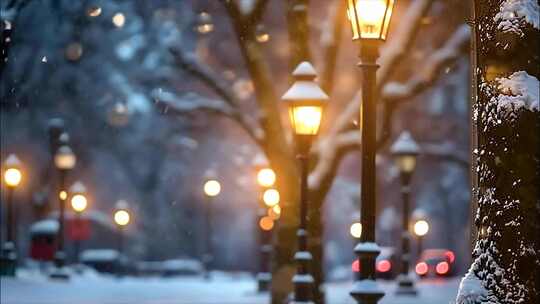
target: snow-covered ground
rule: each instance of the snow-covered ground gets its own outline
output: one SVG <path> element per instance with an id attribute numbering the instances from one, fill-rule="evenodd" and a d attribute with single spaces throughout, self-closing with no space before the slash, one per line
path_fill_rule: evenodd
<path id="1" fill-rule="evenodd" d="M 117 278 L 89 273 L 82 275 L 74 275 L 69 282 L 54 282 L 43 276 L 22 274 L 16 280 L 2 277 L 0 303 L 5 304 L 171 304 L 265 304 L 269 301 L 268 294 L 256 294 L 256 283 L 251 276 L 218 273 L 214 273 L 212 280 L 206 281 L 200 277 L 189 277 L 165 279 L 161 278 Z M 388 294 L 379 304 L 444 304 L 453 303 L 459 283 L 457 279 L 443 280 L 435 280 L 423 281 L 418 284 L 420 292 L 419 297 L 396 297 L 393 293 L 395 283 L 387 281 L 379 282 Z M 350 288 L 350 282 L 328 284 L 327 288 L 329 304 L 354 304 L 354 300 L 348 295 Z"/>

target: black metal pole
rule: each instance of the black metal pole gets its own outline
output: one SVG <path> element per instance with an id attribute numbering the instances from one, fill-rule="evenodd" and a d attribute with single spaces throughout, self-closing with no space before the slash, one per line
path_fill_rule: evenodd
<path id="1" fill-rule="evenodd" d="M 403 294 L 414 295 L 418 293 L 414 287 L 414 281 L 409 277 L 410 257 L 410 232 L 409 226 L 410 192 L 410 173 L 402 173 L 402 183 L 401 190 L 403 202 L 402 223 L 402 239 L 401 262 L 401 274 L 398 278 L 398 287 L 396 290 L 396 294 Z"/>
<path id="2" fill-rule="evenodd" d="M 79 264 L 79 258 L 81 245 L 81 241 L 78 237 L 74 242 L 74 254 L 75 256 L 74 260 L 75 264 Z M 77 212 L 76 215 L 76 222 L 75 224 L 79 227 L 81 227 L 82 223 L 81 222 L 81 217 L 79 212 Z"/>
<path id="3" fill-rule="evenodd" d="M 258 213 L 256 217 L 256 226 L 259 232 L 259 271 L 257 275 L 258 288 L 258 292 L 265 292 L 269 290 L 270 285 L 271 281 L 270 264 L 270 257 L 272 249 L 270 242 L 271 235 L 269 231 L 264 231 L 259 225 L 260 220 L 266 215 L 264 207 L 258 208 Z"/>
<path id="4" fill-rule="evenodd" d="M 308 199 L 307 195 L 308 161 L 307 150 L 305 154 L 299 154 L 298 158 L 300 162 L 301 176 L 300 209 L 300 224 L 297 232 L 298 244 L 298 250 L 294 257 L 297 262 L 297 274 L 293 277 L 294 291 L 294 303 L 300 303 L 304 304 L 313 303 L 313 290 L 314 280 L 312 276 L 308 271 L 308 266 L 312 260 L 312 256 L 307 247 L 307 217 Z"/>
<path id="5" fill-rule="evenodd" d="M 122 226 L 118 225 L 118 262 L 117 260 L 118 267 L 117 277 L 122 277 L 124 272 L 123 262 L 124 242 L 124 230 Z"/>
<path id="6" fill-rule="evenodd" d="M 65 182 L 67 171 L 65 170 L 59 170 L 59 189 L 56 195 L 58 196 L 59 202 L 58 230 L 57 237 L 57 246 L 54 258 L 56 269 L 51 273 L 50 277 L 54 279 L 69 279 L 69 275 L 62 269 L 65 265 L 64 239 L 65 210 L 65 206 L 67 198 L 67 193 L 60 194 L 63 191 L 67 191 L 65 188 Z"/>
<path id="7" fill-rule="evenodd" d="M 213 257 L 212 234 L 212 199 L 209 197 L 207 197 L 207 202 L 205 210 L 205 221 L 206 229 L 205 234 L 206 232 L 205 241 L 205 253 L 203 258 L 203 262 L 205 266 L 205 279 L 210 279 L 210 273 L 212 266 Z"/>
<path id="8" fill-rule="evenodd" d="M 2 275 L 11 276 L 15 276 L 16 272 L 16 268 L 17 256 L 15 240 L 15 229 L 13 197 L 14 189 L 13 187 L 7 187 L 6 200 L 7 218 L 6 237 L 6 241 L 3 245 L 2 252 Z"/>
<path id="9" fill-rule="evenodd" d="M 363 112 L 361 124 L 362 136 L 361 144 L 362 148 L 361 161 L 361 201 L 360 205 L 361 221 L 363 229 L 360 241 L 355 248 L 355 252 L 358 256 L 360 264 L 360 271 L 350 293 L 358 303 L 365 304 L 376 304 L 384 295 L 384 291 L 376 286 L 375 279 L 375 268 L 376 258 L 379 254 L 380 250 L 375 241 L 376 207 L 376 166 L 375 162 L 376 148 L 376 117 L 377 113 L 376 104 L 376 72 L 379 66 L 376 62 L 378 55 L 378 41 L 362 41 L 360 44 L 360 55 L 361 61 L 359 65 L 362 69 L 362 106 Z"/>
<path id="10" fill-rule="evenodd" d="M 423 236 L 418 236 L 417 241 L 417 260 L 420 260 L 422 254 L 423 246 Z"/>

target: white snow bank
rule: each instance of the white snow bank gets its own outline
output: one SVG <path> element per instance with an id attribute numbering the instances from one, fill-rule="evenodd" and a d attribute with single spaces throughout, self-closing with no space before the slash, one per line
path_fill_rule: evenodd
<path id="1" fill-rule="evenodd" d="M 249 15 L 253 11 L 255 4 L 256 1 L 254 0 L 241 0 L 239 1 L 239 5 L 241 12 L 245 15 Z"/>
<path id="2" fill-rule="evenodd" d="M 459 290 L 456 301 L 456 304 L 471 304 L 480 303 L 482 299 L 484 299 L 487 293 L 486 289 L 484 288 L 480 279 L 476 276 L 472 270 L 473 266 L 472 265 L 468 272 L 462 280 L 460 284 Z"/>
<path id="3" fill-rule="evenodd" d="M 56 234 L 59 228 L 58 221 L 53 219 L 45 219 L 47 220 L 43 220 L 36 222 L 31 226 L 30 231 L 31 234 Z"/>
<path id="4" fill-rule="evenodd" d="M 81 261 L 86 262 L 97 262 L 95 261 L 106 262 L 115 261 L 118 259 L 119 255 L 118 251 L 111 249 L 89 249 L 91 250 L 86 250 L 82 252 L 81 257 Z"/>
<path id="5" fill-rule="evenodd" d="M 499 83 L 498 90 L 502 93 L 497 97 L 497 108 L 499 112 L 510 112 L 515 111 L 521 108 L 525 108 L 531 111 L 539 111 L 539 96 L 540 84 L 538 79 L 524 71 L 519 71 L 509 76 L 509 78 L 498 78 L 497 81 Z"/>
<path id="6" fill-rule="evenodd" d="M 524 20 L 535 28 L 540 30 L 540 22 L 539 5 L 537 0 L 505 0 L 500 7 L 500 11 L 494 18 L 495 22 L 498 22 L 498 29 L 505 31 L 513 31 L 520 32 L 519 25 L 520 20 Z"/>

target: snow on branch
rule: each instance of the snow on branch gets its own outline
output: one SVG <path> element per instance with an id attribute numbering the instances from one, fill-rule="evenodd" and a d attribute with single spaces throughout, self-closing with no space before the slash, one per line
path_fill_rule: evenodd
<path id="1" fill-rule="evenodd" d="M 187 115 L 192 114 L 197 111 L 204 111 L 230 118 L 238 123 L 241 128 L 256 142 L 258 143 L 262 142 L 264 136 L 262 130 L 258 127 L 238 110 L 222 100 L 212 99 L 198 95 L 199 94 L 190 93 L 180 96 L 173 93 L 164 91 L 161 89 L 157 89 L 152 91 L 151 95 L 157 106 L 159 108 L 165 113 L 171 113 L 181 115 Z"/>
<path id="2" fill-rule="evenodd" d="M 443 47 L 431 54 L 428 58 L 425 65 L 417 72 L 413 74 L 412 78 L 404 84 L 393 82 L 387 83 L 382 90 L 382 100 L 394 102 L 409 99 L 431 85 L 437 80 L 440 73 L 447 65 L 455 61 L 464 51 L 468 49 L 471 31 L 469 26 L 464 24 L 455 31 L 451 38 L 447 41 Z"/>
<path id="3" fill-rule="evenodd" d="M 494 16 L 494 21 L 498 23 L 497 28 L 505 32 L 515 32 L 519 34 L 523 34 L 520 28 L 523 22 L 527 23 L 536 29 L 540 29 L 540 8 L 537 0 L 505 0 L 500 6 L 500 11 Z"/>
<path id="4" fill-rule="evenodd" d="M 499 84 L 497 88 L 501 93 L 501 94 L 495 97 L 497 104 L 498 111 L 506 113 L 513 112 L 517 112 L 519 109 L 524 108 L 533 111 L 540 111 L 539 102 L 539 97 L 540 85 L 539 80 L 535 77 L 530 75 L 525 71 L 520 71 L 514 73 L 507 78 L 498 78 L 497 81 Z"/>

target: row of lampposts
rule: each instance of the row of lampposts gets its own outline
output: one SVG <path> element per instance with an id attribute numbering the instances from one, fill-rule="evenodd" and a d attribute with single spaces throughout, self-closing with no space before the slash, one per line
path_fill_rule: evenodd
<path id="1" fill-rule="evenodd" d="M 64 250 L 65 244 L 65 222 L 66 202 L 71 196 L 71 206 L 76 215 L 76 220 L 80 225 L 80 215 L 87 208 L 88 202 L 86 195 L 86 189 L 82 183 L 76 182 L 67 190 L 66 182 L 67 176 L 77 163 L 77 158 L 69 144 L 70 139 L 68 133 L 64 131 L 64 122 L 60 119 L 51 119 L 49 126 L 49 134 L 50 146 L 54 167 L 57 171 L 57 190 L 56 194 L 59 202 L 58 209 L 58 227 L 54 260 L 56 266 L 50 277 L 56 279 L 68 279 L 69 275 L 64 269 L 66 257 Z M 15 189 L 20 183 L 22 179 L 21 164 L 18 158 L 12 154 L 7 157 L 4 163 L 4 180 L 7 190 L 6 196 L 7 222 L 7 237 L 5 242 L 2 247 L 2 274 L 9 275 L 15 275 L 16 263 L 17 259 L 15 239 L 15 231 L 16 227 L 15 218 L 15 207 L 13 203 L 13 193 Z M 75 244 L 76 259 L 78 259 L 80 244 L 78 239 Z M 118 227 L 124 227 L 127 223 L 116 221 L 117 217 L 115 212 L 114 219 Z M 127 212 L 127 208 L 123 208 L 124 211 Z"/>

